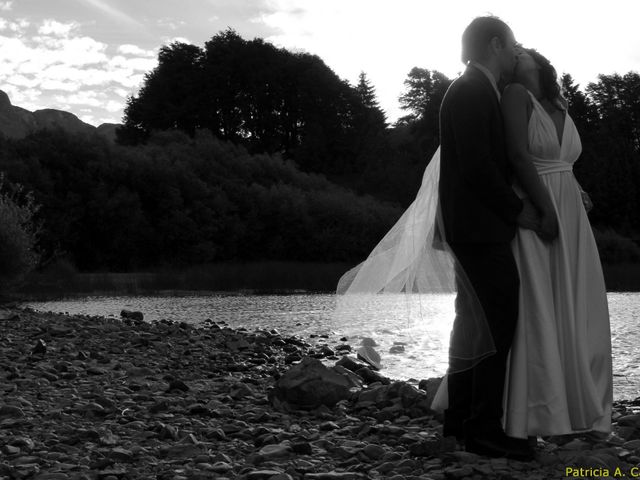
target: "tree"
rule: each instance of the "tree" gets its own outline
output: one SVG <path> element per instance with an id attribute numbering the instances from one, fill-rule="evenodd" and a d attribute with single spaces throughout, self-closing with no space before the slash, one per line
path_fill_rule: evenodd
<path id="1" fill-rule="evenodd" d="M 175 128 L 192 136 L 197 128 L 206 128 L 219 138 L 243 145 L 253 153 L 278 153 L 293 159 L 305 170 L 338 175 L 353 169 L 354 159 L 359 153 L 354 141 L 359 122 L 370 122 L 373 115 L 378 123 L 384 123 L 384 113 L 377 107 L 373 90 L 367 84 L 367 105 L 356 89 L 340 78 L 317 56 L 304 53 L 293 53 L 280 49 L 261 39 L 245 40 L 229 28 L 212 37 L 202 49 L 192 45 L 172 44 L 161 49 L 158 67 L 145 77 L 145 82 L 138 96 L 129 99 L 126 111 L 125 127 L 118 132 L 121 142 L 135 143 L 148 137 L 152 130 Z"/>
<path id="2" fill-rule="evenodd" d="M 630 71 L 627 75 L 599 75 L 599 80 L 587 86 L 587 103 L 591 103 L 595 120 L 588 122 L 586 135 L 582 131 L 583 145 L 583 155 L 576 167 L 576 175 L 592 195 L 595 207 L 591 215 L 592 220 L 596 225 L 614 228 L 624 234 L 632 234 L 640 228 L 640 220 L 637 213 L 640 209 L 640 193 L 636 183 L 640 180 L 639 122 L 640 118 L 640 75 Z"/>
<path id="3" fill-rule="evenodd" d="M 161 47 L 158 56 L 158 66 L 152 71 L 146 74 L 143 86 L 138 96 L 129 98 L 125 110 L 124 125 L 118 132 L 119 137 L 133 143 L 136 139 L 147 138 L 151 130 L 179 129 L 192 135 L 202 124 L 203 116 L 202 105 L 204 87 L 201 73 L 203 51 L 196 46 L 179 42 L 175 42 L 169 45 Z"/>
<path id="4" fill-rule="evenodd" d="M 566 73 L 561 76 L 561 83 L 563 94 L 568 102 L 568 108 L 572 118 L 580 134 L 584 138 L 588 138 L 595 130 L 599 121 L 597 109 L 591 99 L 583 92 L 579 89 L 579 85 L 575 83 L 573 78 L 570 74 Z"/>
<path id="5" fill-rule="evenodd" d="M 608 75 L 599 75 L 599 82 L 588 84 L 587 91 L 597 107 L 598 113 L 607 135 L 613 135 L 624 141 L 629 142 L 633 149 L 640 150 L 640 75 L 635 72 L 630 72 L 622 76 L 618 74 Z"/>
<path id="6" fill-rule="evenodd" d="M 36 244 L 39 230 L 36 221 L 35 216 L 39 207 L 35 203 L 31 193 L 25 194 L 21 185 L 12 185 L 5 182 L 4 175 L 0 175 L 0 287 L 6 290 L 20 281 L 38 264 L 39 256 L 36 251 Z"/>
<path id="7" fill-rule="evenodd" d="M 362 105 L 368 108 L 380 108 L 376 97 L 375 88 L 371 84 L 369 80 L 366 75 L 366 73 L 362 71 L 359 75 L 359 79 L 356 88 L 356 90 L 360 98 Z"/>
<path id="8" fill-rule="evenodd" d="M 420 120 L 428 114 L 428 112 L 439 111 L 440 104 L 445 92 L 451 82 L 445 75 L 436 70 L 432 71 L 418 67 L 414 67 L 409 73 L 407 78 L 404 82 L 406 92 L 399 97 L 401 109 L 411 112 L 406 116 L 401 118 L 399 122 L 403 123 Z"/>

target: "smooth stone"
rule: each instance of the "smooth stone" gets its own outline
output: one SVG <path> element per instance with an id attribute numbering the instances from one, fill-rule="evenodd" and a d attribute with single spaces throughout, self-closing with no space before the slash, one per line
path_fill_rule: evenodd
<path id="1" fill-rule="evenodd" d="M 370 385 L 374 383 L 379 382 L 383 385 L 388 385 L 391 383 L 389 379 L 381 374 L 373 370 L 367 366 L 365 366 L 354 372 L 361 377 L 362 377 L 365 382 Z"/>
<path id="2" fill-rule="evenodd" d="M 23 456 L 12 460 L 12 464 L 15 465 L 25 466 L 26 465 L 37 464 L 40 459 L 39 457 L 31 456 Z"/>
<path id="3" fill-rule="evenodd" d="M 306 455 L 310 455 L 313 453 L 311 444 L 307 442 L 299 442 L 295 443 L 292 443 L 292 449 L 294 453 L 299 454 Z"/>
<path id="4" fill-rule="evenodd" d="M 328 421 L 319 425 L 320 432 L 321 431 L 327 431 L 336 430 L 340 428 L 340 426 L 336 423 L 332 421 Z"/>
<path id="5" fill-rule="evenodd" d="M 0 407 L 0 417 L 20 418 L 25 416 L 24 412 L 21 408 L 14 406 L 8 405 L 4 405 Z"/>
<path id="6" fill-rule="evenodd" d="M 632 415 L 628 415 L 618 418 L 617 423 L 620 426 L 631 426 L 636 427 L 640 426 L 640 414 L 634 414 Z"/>
<path id="7" fill-rule="evenodd" d="M 371 459 L 380 459 L 385 453 L 385 449 L 379 445 L 371 444 L 364 446 L 362 451 L 365 455 Z"/>
<path id="8" fill-rule="evenodd" d="M 10 445 L 19 447 L 22 449 L 30 451 L 35 448 L 35 442 L 31 439 L 27 437 L 20 436 L 9 439 L 7 443 Z"/>
<path id="9" fill-rule="evenodd" d="M 286 473 L 280 473 L 269 478 L 269 480 L 294 480 L 292 476 Z"/>
<path id="10" fill-rule="evenodd" d="M 328 472 L 316 473 L 311 473 L 305 474 L 304 479 L 307 480 L 354 480 L 365 479 L 366 477 L 365 475 L 357 472 L 341 472 L 332 471 Z"/>
<path id="11" fill-rule="evenodd" d="M 125 309 L 124 308 L 121 312 L 121 317 L 124 319 L 128 319 L 141 322 L 144 320 L 144 316 L 142 312 L 138 311 L 132 311 Z"/>
<path id="12" fill-rule="evenodd" d="M 444 472 L 448 477 L 453 478 L 462 478 L 471 476 L 474 472 L 474 470 L 470 465 L 466 465 L 461 467 L 450 467 L 445 469 Z"/>
<path id="13" fill-rule="evenodd" d="M 167 391 L 167 392 L 171 392 L 175 390 L 186 392 L 190 390 L 189 386 L 181 380 L 172 380 L 169 384 Z"/>
<path id="14" fill-rule="evenodd" d="M 562 449 L 567 450 L 575 451 L 580 450 L 590 449 L 591 445 L 590 443 L 580 439 L 576 438 L 567 443 L 561 447 Z"/>
<path id="15" fill-rule="evenodd" d="M 1 449 L 2 452 L 7 455 L 16 455 L 21 453 L 21 448 L 11 445 L 3 445 Z"/>
<path id="16" fill-rule="evenodd" d="M 349 355 L 344 355 L 336 362 L 335 366 L 341 366 L 355 373 L 362 368 L 367 368 L 368 366 L 366 363 L 359 361 L 355 358 Z"/>
<path id="17" fill-rule="evenodd" d="M 388 473 L 396 469 L 396 464 L 393 462 L 387 461 L 377 466 L 376 469 L 379 472 L 383 474 Z"/>
<path id="18" fill-rule="evenodd" d="M 41 339 L 39 339 L 36 343 L 32 350 L 32 355 L 43 355 L 47 353 L 47 345 L 45 341 Z"/>
<path id="19" fill-rule="evenodd" d="M 210 470 L 215 472 L 216 473 L 225 473 L 230 471 L 233 470 L 233 466 L 228 463 L 224 462 L 217 462 L 212 465 L 211 466 Z"/>
<path id="20" fill-rule="evenodd" d="M 270 444 L 272 445 L 267 445 L 261 448 L 258 454 L 262 456 L 266 459 L 287 457 L 291 454 L 293 450 L 289 444 Z"/>
<path id="21" fill-rule="evenodd" d="M 640 449 L 640 439 L 634 439 L 636 440 L 631 440 L 624 443 L 622 446 L 625 449 L 632 450 L 636 450 Z"/>
<path id="22" fill-rule="evenodd" d="M 375 370 L 379 370 L 382 368 L 380 355 L 377 352 L 372 346 L 363 346 L 357 349 L 357 358 L 366 362 L 369 366 Z"/>
<path id="23" fill-rule="evenodd" d="M 131 463 L 134 461 L 134 457 L 131 451 L 125 449 L 119 448 L 115 448 L 109 453 L 109 457 L 118 463 Z"/>
<path id="24" fill-rule="evenodd" d="M 248 480 L 268 480 L 278 475 L 281 475 L 283 472 L 275 470 L 255 470 L 247 473 L 245 478 Z"/>

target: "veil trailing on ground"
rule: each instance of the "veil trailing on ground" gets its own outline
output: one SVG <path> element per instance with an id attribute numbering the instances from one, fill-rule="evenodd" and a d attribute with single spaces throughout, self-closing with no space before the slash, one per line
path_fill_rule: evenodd
<path id="1" fill-rule="evenodd" d="M 451 332 L 452 323 L 456 322 L 455 335 L 450 335 L 448 348 L 449 362 L 448 374 L 468 369 L 487 356 L 495 353 L 494 343 L 482 308 L 469 281 L 445 239 L 439 203 L 440 148 L 439 147 L 425 170 L 420 189 L 414 201 L 397 222 L 372 251 L 366 260 L 344 274 L 339 281 L 337 288 L 337 305 L 334 313 L 347 334 L 358 336 L 372 336 L 364 332 L 370 321 L 380 322 L 381 312 L 393 313 L 395 319 L 402 318 L 407 320 L 407 326 L 412 327 L 418 321 L 427 335 L 436 337 L 444 332 Z M 456 308 L 450 315 L 439 316 L 430 314 L 432 304 L 442 304 L 443 300 Z"/>

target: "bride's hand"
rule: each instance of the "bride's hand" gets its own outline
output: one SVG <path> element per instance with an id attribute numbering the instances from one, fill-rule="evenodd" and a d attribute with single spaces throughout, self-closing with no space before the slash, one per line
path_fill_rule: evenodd
<path id="1" fill-rule="evenodd" d="M 588 214 L 593 208 L 593 202 L 592 202 L 588 193 L 583 190 L 580 191 L 581 195 L 583 204 L 586 211 Z"/>

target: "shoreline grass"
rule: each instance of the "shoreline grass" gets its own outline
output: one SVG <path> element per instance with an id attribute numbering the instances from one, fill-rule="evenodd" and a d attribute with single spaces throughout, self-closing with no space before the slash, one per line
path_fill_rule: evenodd
<path id="1" fill-rule="evenodd" d="M 20 296 L 35 297 L 57 295 L 65 296 L 104 293 L 114 293 L 131 295 L 160 292 L 200 291 L 260 293 L 290 293 L 309 292 L 326 293 L 333 292 L 341 275 L 354 266 L 350 264 L 339 263 L 290 262 L 283 261 L 266 261 L 247 263 L 229 263 L 195 266 L 182 269 L 165 269 L 148 272 L 117 273 L 109 272 L 82 273 L 71 271 L 32 274 L 15 293 Z"/>
<path id="2" fill-rule="evenodd" d="M 136 295 L 157 293 L 170 295 L 174 292 L 214 292 L 260 294 L 323 293 L 334 293 L 339 277 L 355 265 L 343 263 L 321 263 L 305 262 L 266 261 L 262 262 L 210 264 L 179 269 L 160 269 L 156 271 L 123 273 L 109 272 L 80 273 L 69 269 L 62 271 L 33 273 L 13 295 L 22 298 L 47 298 L 94 295 L 101 294 Z M 604 264 L 603 269 L 608 292 L 640 291 L 640 263 L 623 263 L 619 264 Z"/>

